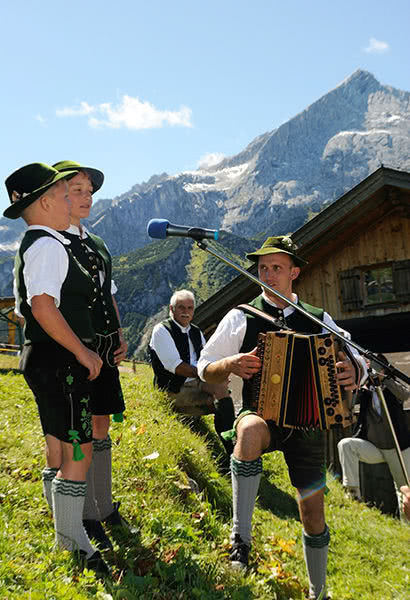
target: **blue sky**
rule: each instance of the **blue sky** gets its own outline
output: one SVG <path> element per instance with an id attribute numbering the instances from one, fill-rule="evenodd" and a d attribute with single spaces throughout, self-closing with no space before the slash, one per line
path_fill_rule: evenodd
<path id="1" fill-rule="evenodd" d="M 271 0 L 173 0 L 117 0 L 113 2 L 87 0 L 64 2 L 14 0 L 2 3 L 0 46 L 2 85 L 0 120 L 1 142 L 0 147 L 1 211 L 9 204 L 3 181 L 12 171 L 29 162 L 53 162 L 70 159 L 101 169 L 107 178 L 96 198 L 113 198 L 153 175 L 164 172 L 175 174 L 238 153 L 257 136 L 275 128 L 301 111 L 359 68 L 370 71 L 381 83 L 410 91 L 410 2 L 406 0 L 347 0 L 343 2 L 294 0 L 286 2 Z"/>

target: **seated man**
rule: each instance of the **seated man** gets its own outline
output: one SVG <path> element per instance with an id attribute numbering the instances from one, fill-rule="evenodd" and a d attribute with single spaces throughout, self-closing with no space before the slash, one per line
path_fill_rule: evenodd
<path id="1" fill-rule="evenodd" d="M 406 483 L 387 418 L 373 385 L 369 383 L 368 387 L 363 387 L 360 393 L 360 410 L 358 422 L 354 436 L 342 439 L 337 446 L 343 474 L 343 485 L 346 489 L 347 493 L 357 500 L 361 500 L 359 473 L 359 461 L 370 464 L 387 463 L 394 481 L 398 502 L 400 516 L 403 520 L 404 513 L 403 498 L 399 488 Z M 398 381 L 388 376 L 378 363 L 372 362 L 370 366 L 379 372 L 383 392 L 392 422 L 402 453 L 407 472 L 410 473 L 410 432 L 407 426 L 402 404 L 410 395 L 409 389 Z M 377 357 L 387 364 L 388 360 L 380 353 Z"/>
<path id="2" fill-rule="evenodd" d="M 173 294 L 170 300 L 169 318 L 156 325 L 153 330 L 149 346 L 154 375 L 154 384 L 159 388 L 167 391 L 175 410 L 183 414 L 197 416 L 209 414 L 214 414 L 214 421 L 215 429 L 228 455 L 232 452 L 232 443 L 222 438 L 221 433 L 232 428 L 233 422 L 235 417 L 232 399 L 229 395 L 227 380 L 219 385 L 202 383 L 198 377 L 196 365 L 201 351 L 206 342 L 200 329 L 191 323 L 195 308 L 195 299 L 193 293 L 187 290 L 179 290 Z"/>

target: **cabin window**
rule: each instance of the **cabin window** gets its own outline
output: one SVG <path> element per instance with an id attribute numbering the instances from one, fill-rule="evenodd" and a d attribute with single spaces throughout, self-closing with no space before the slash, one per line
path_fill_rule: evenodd
<path id="1" fill-rule="evenodd" d="M 396 300 L 396 296 L 393 283 L 392 269 L 392 265 L 389 266 L 377 267 L 364 271 L 363 277 L 365 301 L 365 305 L 383 304 L 381 303 L 391 302 Z"/>
<path id="2" fill-rule="evenodd" d="M 379 305 L 405 303 L 410 302 L 410 260 L 406 260 L 379 265 L 375 265 L 347 270 L 340 273 L 339 278 L 340 287 L 343 310 L 350 311 L 356 310 L 367 307 L 368 308 Z"/>

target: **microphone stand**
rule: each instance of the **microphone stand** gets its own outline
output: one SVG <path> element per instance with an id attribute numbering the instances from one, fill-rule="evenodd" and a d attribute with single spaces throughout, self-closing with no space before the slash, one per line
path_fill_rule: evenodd
<path id="1" fill-rule="evenodd" d="M 358 344 L 351 340 L 347 341 L 343 334 L 335 330 L 330 326 L 308 312 L 303 308 L 273 288 L 259 280 L 259 278 L 253 275 L 248 271 L 209 247 L 202 239 L 198 239 L 196 234 L 194 238 L 199 248 L 207 252 L 216 258 L 235 269 L 243 275 L 264 289 L 270 292 L 287 304 L 291 306 L 315 323 L 323 327 L 342 341 L 343 343 L 353 347 L 366 358 L 379 364 L 388 375 L 399 378 L 410 385 L 410 377 L 400 371 L 393 366 L 385 363 L 369 350 L 363 348 Z M 391 419 L 379 380 L 379 378 L 374 387 L 385 411 L 389 425 L 393 438 L 406 484 L 410 487 L 410 479 L 404 461 L 403 457 Z"/>

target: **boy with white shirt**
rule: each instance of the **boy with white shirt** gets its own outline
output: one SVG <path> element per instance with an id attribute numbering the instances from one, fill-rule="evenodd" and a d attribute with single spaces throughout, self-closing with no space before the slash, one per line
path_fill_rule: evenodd
<path id="1" fill-rule="evenodd" d="M 109 433 L 111 414 L 114 421 L 122 421 L 125 407 L 118 366 L 126 356 L 127 344 L 123 336 L 118 308 L 114 295 L 118 290 L 112 278 L 112 261 L 110 253 L 102 238 L 87 231 L 81 220 L 89 217 L 94 193 L 100 189 L 104 180 L 104 174 L 98 169 L 83 166 L 71 160 L 64 160 L 52 165 L 55 169 L 62 173 L 75 169 L 78 173 L 68 181 L 68 195 L 71 207 L 70 214 L 70 227 L 60 233 L 69 241 L 70 252 L 91 277 L 93 282 L 95 295 L 90 306 L 93 326 L 96 333 L 97 343 L 96 350 L 103 362 L 99 376 L 91 383 L 90 409 L 92 413 L 93 445 L 93 459 L 87 475 L 87 492 L 84 508 L 84 526 L 89 536 L 96 541 L 101 549 L 112 549 L 112 544 L 103 527 L 103 523 L 113 526 L 119 526 L 131 533 L 136 533 L 119 512 L 119 502 L 113 502 L 112 493 L 112 442 Z"/>
<path id="2" fill-rule="evenodd" d="M 67 181 L 78 173 L 74 170 L 61 173 L 46 164 L 33 163 L 19 169 L 9 176 L 5 182 L 11 204 L 3 213 L 5 217 L 15 219 L 21 216 L 28 226 L 15 259 L 15 292 L 17 313 L 24 318 L 25 341 L 20 364 L 25 378 L 35 397 L 45 438 L 48 461 L 58 465 L 58 469 L 49 486 L 43 478 L 47 500 L 52 507 L 56 534 L 57 545 L 80 554 L 87 567 L 101 574 L 108 574 L 109 570 L 98 551 L 92 546 L 82 523 L 82 514 L 86 489 L 86 475 L 91 461 L 92 445 L 91 413 L 88 407 L 90 384 L 99 374 L 102 362 L 94 351 L 95 334 L 89 309 L 95 295 L 92 280 L 79 266 L 67 250 L 68 243 L 57 230 L 67 228 L 71 219 L 67 191 Z"/>

